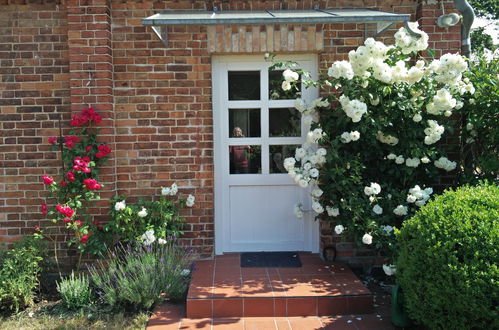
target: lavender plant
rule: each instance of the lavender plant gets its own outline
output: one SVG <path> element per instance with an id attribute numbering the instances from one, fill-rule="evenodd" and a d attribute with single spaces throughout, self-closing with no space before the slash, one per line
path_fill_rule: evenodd
<path id="1" fill-rule="evenodd" d="M 184 297 L 189 281 L 190 268 L 195 257 L 192 252 L 178 245 L 175 238 L 165 240 L 158 240 L 148 245 L 122 245 L 117 247 L 106 262 L 99 261 L 90 269 L 90 276 L 96 288 L 97 293 L 102 303 L 112 306 L 130 307 L 141 310 L 148 310 L 166 298 L 176 301 Z"/>

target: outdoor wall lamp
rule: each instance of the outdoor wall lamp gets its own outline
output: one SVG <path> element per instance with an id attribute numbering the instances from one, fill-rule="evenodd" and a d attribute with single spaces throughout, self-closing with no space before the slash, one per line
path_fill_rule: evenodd
<path id="1" fill-rule="evenodd" d="M 461 17 L 459 14 L 455 13 L 450 13 L 452 14 L 444 14 L 437 18 L 437 25 L 442 28 L 444 28 L 456 25 L 459 21 L 460 21 Z"/>

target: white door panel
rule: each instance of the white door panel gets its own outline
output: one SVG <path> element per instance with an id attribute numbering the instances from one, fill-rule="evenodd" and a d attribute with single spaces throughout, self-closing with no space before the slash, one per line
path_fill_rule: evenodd
<path id="1" fill-rule="evenodd" d="M 319 246 L 318 240 L 319 232 L 318 223 L 307 213 L 303 219 L 296 218 L 293 211 L 295 203 L 301 202 L 310 210 L 309 192 L 297 186 L 285 172 L 282 165 L 284 158 L 294 153 L 295 146 L 302 144 L 308 129 L 301 121 L 299 112 L 294 109 L 294 98 L 276 100 L 280 95 L 276 94 L 276 81 L 280 78 L 280 73 L 269 73 L 268 68 L 271 64 L 263 60 L 263 56 L 213 56 L 213 88 L 215 157 L 215 243 L 216 253 L 250 251 L 291 251 L 295 250 L 318 252 Z M 317 71 L 316 55 L 286 56 L 286 60 L 298 61 L 300 67 L 311 72 L 314 79 Z M 317 90 L 301 88 L 302 98 L 310 103 L 317 95 Z"/>

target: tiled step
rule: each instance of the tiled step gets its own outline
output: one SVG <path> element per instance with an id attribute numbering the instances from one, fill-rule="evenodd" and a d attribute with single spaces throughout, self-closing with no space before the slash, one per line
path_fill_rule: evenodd
<path id="1" fill-rule="evenodd" d="M 235 317 L 276 317 L 317 316 L 372 313 L 373 309 L 373 297 L 371 293 L 350 270 L 347 266 L 339 263 L 325 263 L 316 255 L 305 253 L 299 253 L 303 265 L 299 268 L 240 268 L 239 254 L 233 254 L 218 256 L 213 260 L 200 261 L 196 263 L 187 299 L 187 317 L 192 318 Z"/>

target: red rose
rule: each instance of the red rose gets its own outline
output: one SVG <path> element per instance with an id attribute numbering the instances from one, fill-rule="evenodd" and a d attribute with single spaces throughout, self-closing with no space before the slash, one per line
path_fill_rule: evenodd
<path id="1" fill-rule="evenodd" d="M 85 118 L 81 117 L 77 115 L 73 115 L 70 124 L 73 127 L 78 127 L 83 125 L 87 123 L 88 120 Z"/>
<path id="2" fill-rule="evenodd" d="M 44 182 L 44 184 L 49 185 L 53 184 L 54 183 L 54 179 L 51 177 L 47 175 L 43 175 L 42 178 Z"/>
<path id="3" fill-rule="evenodd" d="M 107 156 L 110 152 L 111 154 L 111 148 L 107 145 L 99 145 L 98 148 L 99 152 L 96 153 L 96 157 L 98 158 L 102 158 Z"/>
<path id="4" fill-rule="evenodd" d="M 73 170 L 78 171 L 76 172 L 90 173 L 91 171 L 90 167 L 89 169 L 88 167 L 90 160 L 90 158 L 88 157 L 81 158 L 77 156 L 73 162 L 74 163 Z"/>
<path id="5" fill-rule="evenodd" d="M 83 182 L 87 189 L 92 190 L 97 190 L 103 187 L 102 186 L 102 185 L 97 182 L 96 180 L 92 179 L 84 179 Z"/>
<path id="6" fill-rule="evenodd" d="M 72 171 L 68 171 L 66 174 L 66 179 L 72 182 L 76 181 L 75 180 L 75 176 L 73 172 Z"/>
<path id="7" fill-rule="evenodd" d="M 53 145 L 57 144 L 58 140 L 57 142 L 58 138 L 54 136 L 53 137 L 49 137 L 48 141 L 50 145 L 51 144 Z"/>
<path id="8" fill-rule="evenodd" d="M 46 204 L 42 204 L 41 207 L 41 211 L 43 215 L 47 215 L 48 211 L 47 210 L 47 206 Z"/>
<path id="9" fill-rule="evenodd" d="M 56 208 L 57 211 L 69 218 L 71 218 L 73 216 L 74 212 L 74 210 L 73 210 L 68 206 L 57 205 Z"/>
<path id="10" fill-rule="evenodd" d="M 65 136 L 64 138 L 65 142 L 65 146 L 69 148 L 70 148 L 74 147 L 75 143 L 77 143 L 79 141 L 79 137 L 77 136 Z"/>
<path id="11" fill-rule="evenodd" d="M 75 220 L 74 222 L 77 227 L 81 227 L 82 224 L 80 220 Z"/>
<path id="12" fill-rule="evenodd" d="M 38 225 L 35 225 L 34 228 L 35 231 L 38 232 L 40 230 Z"/>
<path id="13" fill-rule="evenodd" d="M 97 114 L 93 108 L 82 109 L 82 117 L 83 117 L 88 121 L 92 121 L 97 124 L 101 122 L 102 121 L 102 117 L 98 114 Z"/>
<path id="14" fill-rule="evenodd" d="M 93 146 L 90 145 L 85 147 L 85 151 L 88 153 L 92 151 L 93 147 Z"/>
<path id="15" fill-rule="evenodd" d="M 64 181 L 61 181 L 60 183 L 61 187 L 62 185 L 63 187 L 68 185 L 68 182 Z"/>
<path id="16" fill-rule="evenodd" d="M 66 223 L 67 223 L 71 222 L 71 218 L 65 217 L 64 219 L 63 217 L 63 222 Z"/>
<path id="17" fill-rule="evenodd" d="M 88 235 L 84 235 L 80 238 L 80 242 L 84 244 L 86 244 L 88 240 L 89 236 Z"/>

